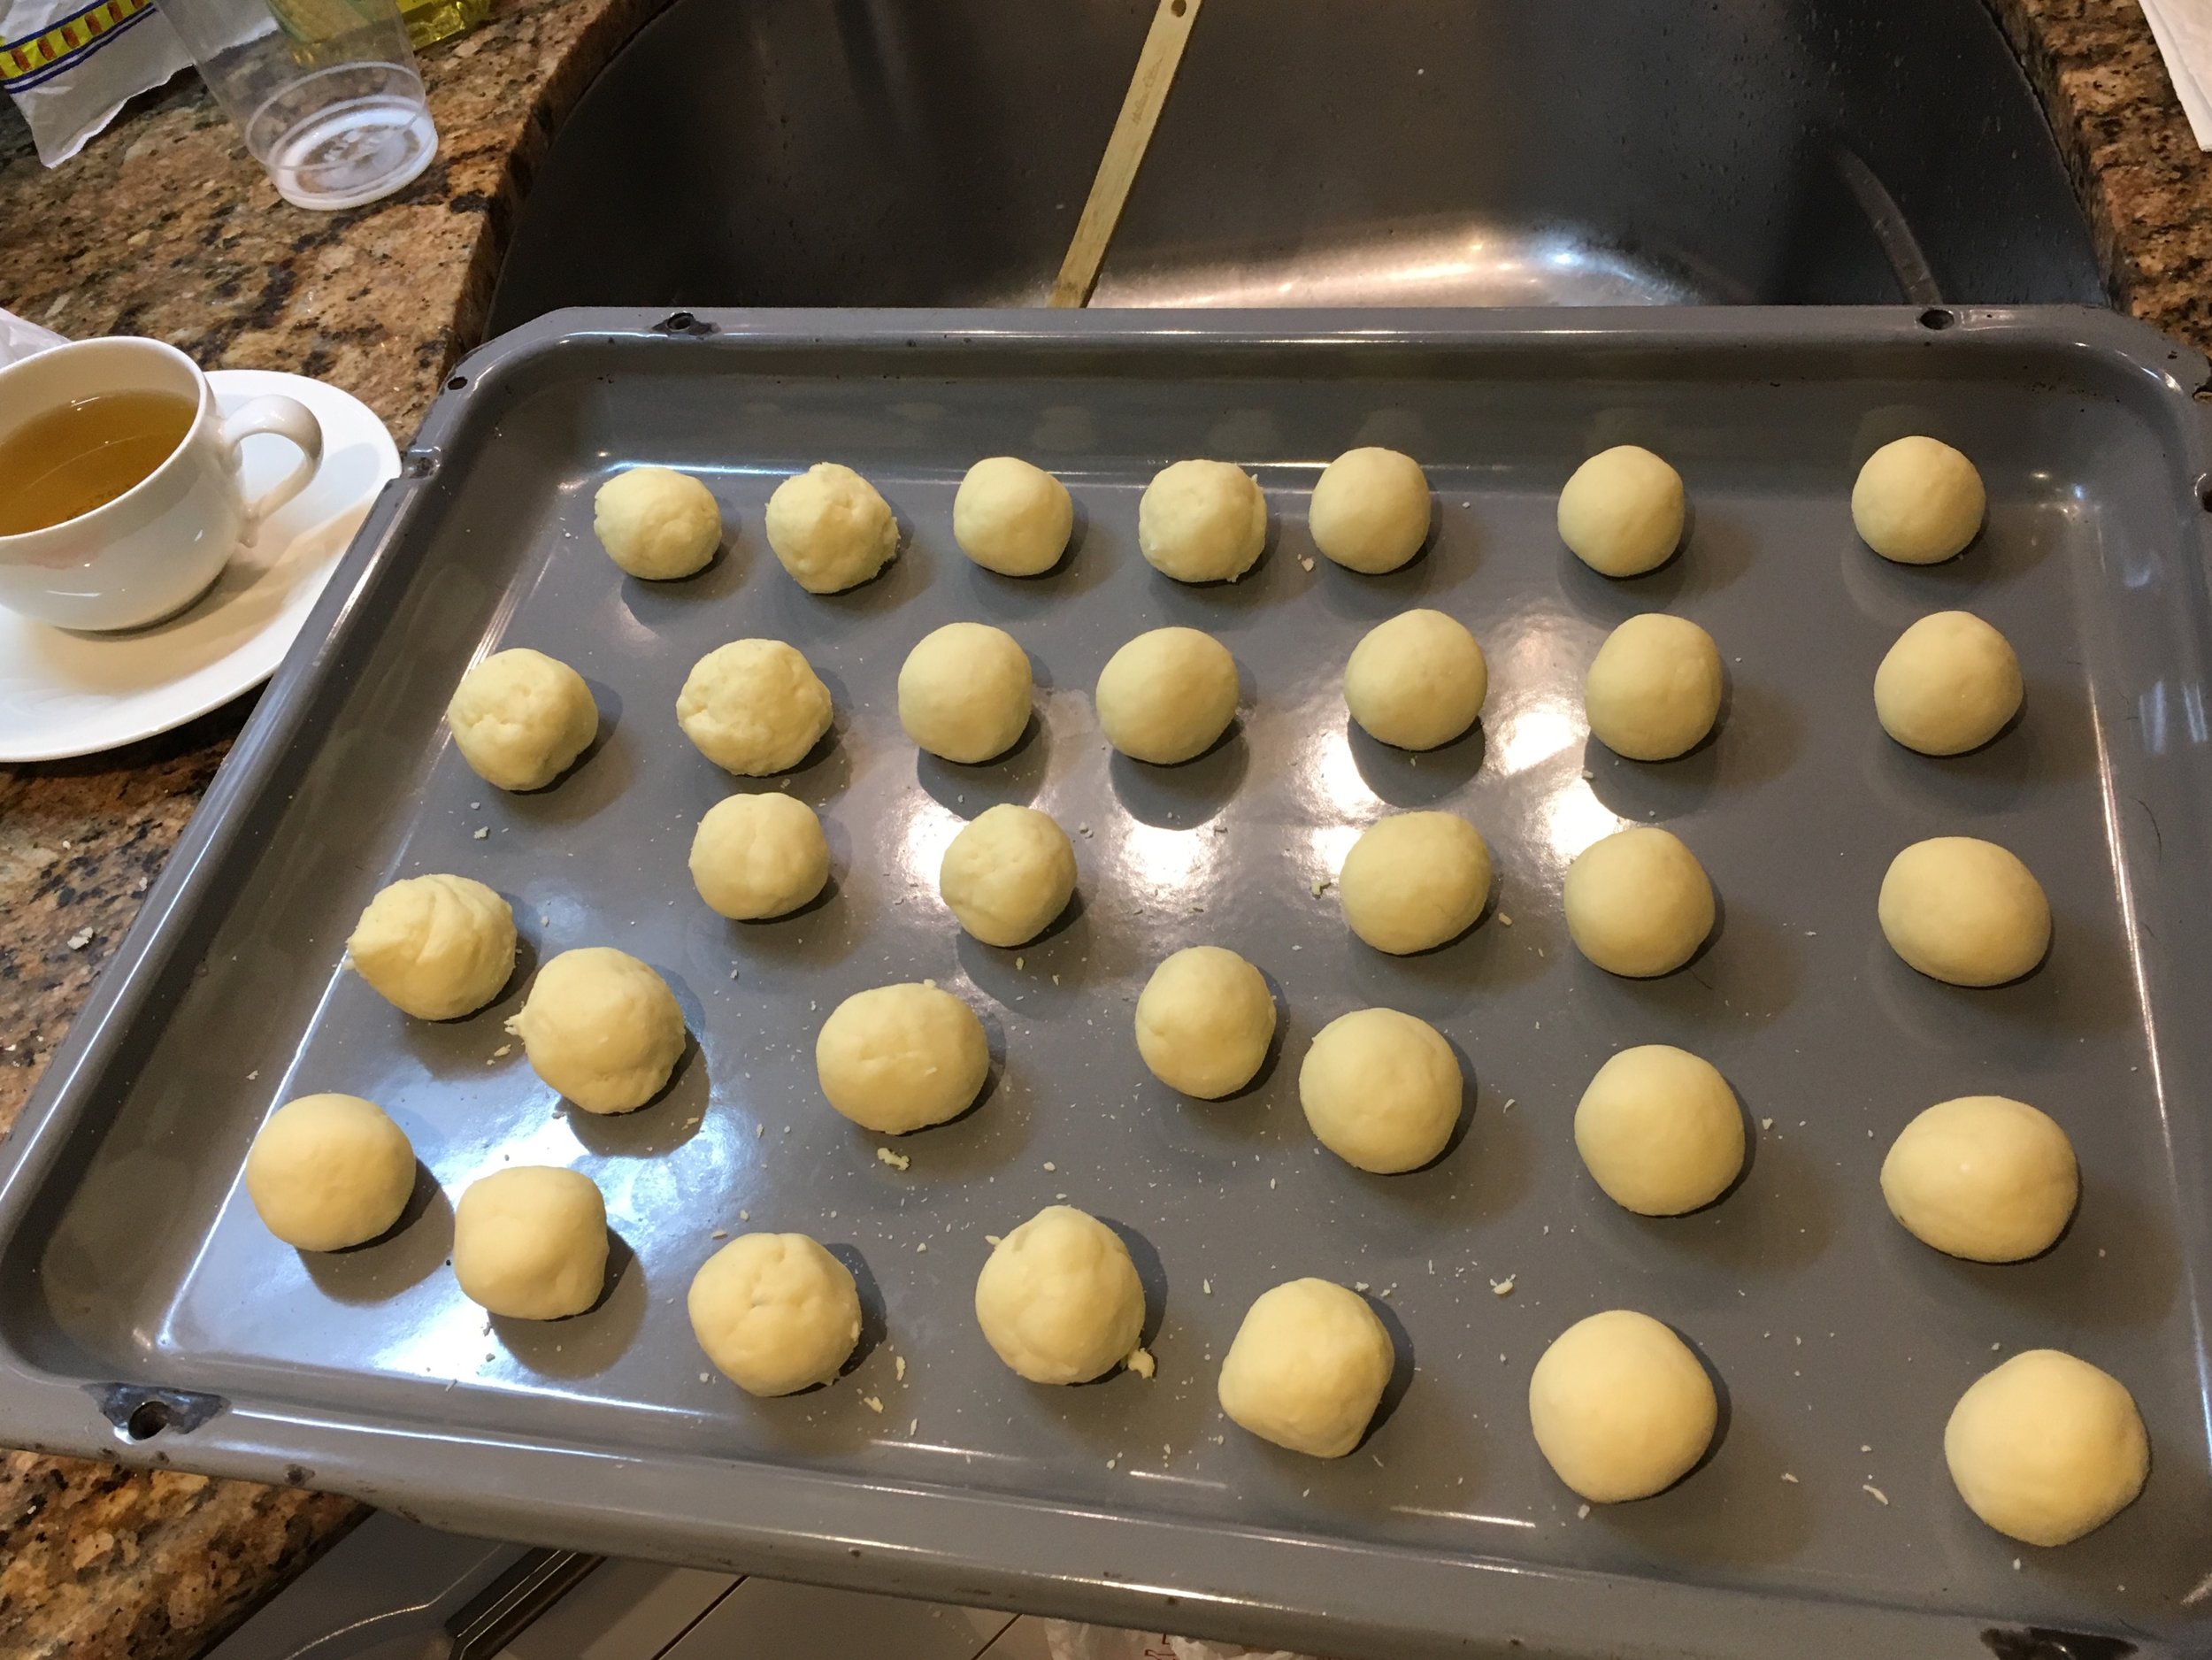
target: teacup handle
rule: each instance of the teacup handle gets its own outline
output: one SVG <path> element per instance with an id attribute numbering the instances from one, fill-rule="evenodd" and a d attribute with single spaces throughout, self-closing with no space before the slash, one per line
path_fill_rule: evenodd
<path id="1" fill-rule="evenodd" d="M 261 522 L 303 489 L 319 467 L 324 448 L 323 434 L 317 418 L 304 404 L 288 396 L 270 394 L 250 400 L 220 425 L 215 436 L 235 473 L 242 466 L 240 446 L 244 439 L 257 434 L 273 434 L 287 440 L 301 451 L 301 457 L 285 476 L 254 500 L 245 503 L 242 540 L 251 542 Z"/>

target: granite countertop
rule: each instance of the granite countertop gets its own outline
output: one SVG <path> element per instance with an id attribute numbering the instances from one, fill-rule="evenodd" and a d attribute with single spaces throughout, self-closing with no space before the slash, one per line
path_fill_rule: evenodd
<path id="1" fill-rule="evenodd" d="M 424 57 L 442 152 L 428 173 L 395 198 L 342 213 L 313 215 L 283 204 L 191 76 L 142 100 L 59 173 L 42 172 L 12 116 L 0 125 L 0 305 L 73 336 L 129 331 L 169 339 L 208 366 L 288 368 L 322 377 L 359 396 L 404 442 L 451 363 L 480 339 L 507 228 L 549 135 L 613 51 L 665 0 L 503 0 L 488 26 Z M 0 1455 L 0 1653 L 86 1660 L 165 1660 L 198 1652 L 359 1517 L 345 1498 L 15 1452 Z M 0 1133 L 14 1118 L 251 708 L 249 697 L 160 739 L 88 760 L 0 770 Z M 1989 0 L 2049 111 L 2117 303 L 2138 316 L 2212 352 L 2212 163 L 2198 151 L 2135 0 Z"/>

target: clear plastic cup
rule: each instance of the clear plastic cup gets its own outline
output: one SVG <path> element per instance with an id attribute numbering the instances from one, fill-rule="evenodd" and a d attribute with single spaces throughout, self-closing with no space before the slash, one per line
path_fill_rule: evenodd
<path id="1" fill-rule="evenodd" d="M 421 173 L 434 156 L 438 140 L 396 0 L 162 0 L 162 11 L 192 53 L 209 88 L 285 199 L 306 209 L 335 210 L 358 205 L 396 191 Z"/>

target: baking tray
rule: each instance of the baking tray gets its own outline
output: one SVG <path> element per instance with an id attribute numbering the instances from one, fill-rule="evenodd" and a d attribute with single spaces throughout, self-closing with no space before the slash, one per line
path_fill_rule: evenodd
<path id="1" fill-rule="evenodd" d="M 2208 950 L 2204 359 L 2101 311 L 1740 311 L 1512 314 L 559 313 L 490 345 L 457 372 L 18 1126 L 0 1197 L 0 1435 L 11 1443 L 337 1488 L 460 1531 L 1363 1655 L 1923 1655 L 2203 1652 L 2208 1499 L 2204 1318 Z M 695 657 L 744 634 L 796 642 L 835 694 L 834 734 L 789 783 L 826 818 L 837 875 L 825 903 L 774 926 L 726 925 L 696 901 L 683 865 L 693 822 L 733 784 L 680 736 L 671 704 Z M 1942 1472 L 1939 1431 L 1960 1389 L 2004 1353 L 2044 1343 L 2080 1351 L 2129 1383 L 2153 1432 L 2156 1467 L 2142 1501 L 2091 1539 L 2055 1553 L 2013 1546 L 1971 1518 Z M 1676 1323 L 1725 1380 L 1725 1433 L 1709 1463 L 1669 1495 L 1586 1515 L 1541 1465 L 1525 1424 L 1528 1369 L 1569 1321 L 1622 1303 Z M 2034 1264 L 1983 1268 L 1926 1251 L 1886 1218 L 1874 1175 L 1894 1130 L 1932 1100 L 1987 1089 L 2043 1103 L 2075 1136 L 2086 1197 L 2064 1242 Z M 1001 1367 L 973 1329 L 970 1294 L 986 1241 L 1062 1194 L 1129 1231 L 1148 1282 L 1157 1379 L 1043 1390 Z M 1352 1457 L 1313 1462 L 1231 1431 L 1212 1403 L 1214 1367 L 1251 1297 L 1301 1273 L 1368 1285 L 1403 1356 L 1381 1424 Z M 808 1228 L 857 1263 L 872 1312 L 863 1362 L 826 1391 L 758 1403 L 706 1372 L 680 1301 L 717 1229 Z M 1647 1221 L 1614 1209 L 1579 1170 L 1568 1125 L 1581 1085 L 1617 1045 L 1675 1041 L 1717 1061 L 1760 1126 L 1741 1187 L 1697 1217 Z M 564 1111 L 501 1034 L 531 962 L 572 944 L 631 949 L 670 976 L 698 1041 L 665 1099 L 617 1120 Z M 260 1231 L 236 1188 L 248 1138 L 273 1103 L 330 1087 L 375 1097 L 407 1127 L 433 1178 L 403 1232 L 352 1254 L 301 1258 Z M 1375 1179 L 1317 1151 L 1295 1107 L 1296 1063 L 1319 1024 L 1370 1001 L 1419 1012 L 1458 1045 L 1474 1083 L 1463 1137 L 1433 1169 Z M 981 1108 L 902 1144 L 903 1172 L 817 1098 L 812 1030 L 852 989 L 931 975 L 983 1010 L 997 1061 Z M 577 1164 L 606 1190 L 620 1271 L 602 1306 L 566 1324 L 487 1323 L 446 1270 L 452 1193 L 503 1160 Z M 1909 840 L 1955 830 L 1999 837 L 2041 874 L 2058 920 L 2048 964 L 2010 988 L 1962 992 L 1915 976 L 1880 941 L 1872 900 L 1886 859 Z M 516 990 L 464 1023 L 406 1022 L 338 966 L 351 918 L 382 882 L 429 869 L 478 875 L 512 897 L 527 943 Z M 1449 948 L 1391 960 L 1350 941 L 1322 881 L 1363 822 L 1430 803 L 1470 813 L 1497 853 L 1500 914 Z M 1677 829 L 1712 872 L 1724 919 L 1691 969 L 1652 984 L 1611 980 L 1572 952 L 1558 912 L 1563 859 L 1624 819 Z M 1146 1077 L 1128 1032 L 1133 995 L 1156 957 L 1194 940 L 1234 944 L 1279 988 L 1284 1041 L 1259 1086 L 1227 1103 L 1180 1101 Z M 1618 764 L 1584 741 L 1578 682 L 1609 626 L 1654 606 L 1694 617 L 1718 638 L 1732 684 L 1717 741 L 1671 765 Z M 1873 666 L 1912 618 L 1970 605 L 2015 641 L 2031 688 L 2020 726 L 1976 756 L 1931 761 L 1890 745 L 1870 717 Z M 1415 602 L 1452 610 L 1486 642 L 1493 687 L 1479 736 L 1417 759 L 1348 735 L 1336 677 L 1363 628 Z M 480 653 L 522 642 L 575 663 L 601 702 L 607 736 L 557 788 L 510 797 L 465 772 L 440 724 L 449 688 Z M 1120 640 L 1167 622 L 1215 630 L 1240 662 L 1247 703 L 1233 739 L 1187 768 L 1155 772 L 1107 754 L 1085 694 Z M 1035 800 L 1078 834 L 1080 910 L 1045 941 L 1001 953 L 961 937 L 933 894 L 937 853 L 961 820 L 998 799 Z M 890 695 L 906 647 L 952 618 L 1005 624 L 1036 659 L 1039 723 L 1010 759 L 972 769 L 916 758 Z M 1989 483 L 1989 527 L 1963 558 L 1930 570 L 1889 566 L 1855 542 L 1847 499 L 1856 461 L 1908 430 L 1961 442 Z M 1579 567 L 1552 531 L 1555 493 L 1581 456 L 1632 439 L 1672 458 L 1695 504 L 1685 553 L 1656 574 L 1615 585 Z M 879 580 L 833 599 L 802 594 L 764 549 L 761 507 L 780 475 L 832 456 L 872 476 L 902 516 L 905 549 Z M 1274 514 L 1264 559 L 1235 586 L 1179 588 L 1137 557 L 1135 498 L 1157 465 L 1199 453 L 1254 467 Z M 1434 543 L 1403 572 L 1363 579 L 1314 558 L 1302 513 L 1317 465 L 1357 442 L 1411 450 L 1437 487 Z M 667 587 L 622 580 L 590 539 L 591 492 L 614 467 L 650 459 L 707 477 L 734 536 L 705 574 Z M 966 464 L 1010 450 L 1057 469 L 1079 503 L 1075 551 L 1042 580 L 999 580 L 958 556 L 949 510 Z"/>

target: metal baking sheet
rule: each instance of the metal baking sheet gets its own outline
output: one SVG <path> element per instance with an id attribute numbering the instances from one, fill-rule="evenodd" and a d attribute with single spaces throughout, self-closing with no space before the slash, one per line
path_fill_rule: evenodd
<path id="1" fill-rule="evenodd" d="M 2101 311 L 1724 311 L 1555 314 L 558 314 L 484 349 L 455 375 L 6 1149 L 0 1439 L 339 1488 L 465 1531 L 1361 1654 L 2032 1654 L 2079 1633 L 2159 1654 L 2203 1651 L 2208 1489 L 2204 1366 L 2208 914 L 2204 359 Z M 826 820 L 836 877 L 825 903 L 774 925 L 727 925 L 695 899 L 683 864 L 694 821 L 733 783 L 680 737 L 672 703 L 697 656 L 747 634 L 801 645 L 836 696 L 834 734 L 788 781 Z M 2139 1503 L 2062 1551 L 2014 1546 L 1970 1518 L 1943 1473 L 1939 1433 L 1958 1392 L 2004 1354 L 2042 1344 L 2077 1350 L 2126 1380 L 2151 1426 L 2156 1467 Z M 1708 1464 L 1664 1496 L 1586 1514 L 1540 1464 L 1524 1416 L 1529 1368 L 1567 1323 L 1622 1304 L 1676 1324 L 1725 1382 L 1724 1433 Z M 1940 1258 L 1887 1219 L 1874 1176 L 1893 1132 L 1932 1101 L 1987 1090 L 2043 1104 L 2076 1140 L 2086 1195 L 2058 1249 L 2006 1269 Z M 1156 1376 L 1057 1391 L 1024 1385 L 990 1356 L 970 1310 L 987 1240 L 1062 1195 L 1127 1231 L 1148 1280 Z M 1213 1403 L 1215 1365 L 1252 1296 L 1302 1273 L 1366 1285 L 1402 1356 L 1380 1425 L 1348 1459 L 1309 1461 L 1234 1432 Z M 720 1229 L 810 1229 L 858 1265 L 872 1311 L 864 1360 L 831 1388 L 761 1403 L 708 1372 L 681 1298 Z M 1711 1210 L 1660 1222 L 1615 1210 L 1580 1171 L 1568 1130 L 1574 1099 L 1612 1049 L 1673 1041 L 1716 1061 L 1756 1123 L 1748 1175 Z M 664 1099 L 616 1120 L 565 1111 L 502 1034 L 533 961 L 588 942 L 620 945 L 670 977 L 697 1041 Z M 367 1094 L 403 1123 L 427 1168 L 418 1213 L 396 1237 L 348 1255 L 299 1257 L 262 1232 L 237 1187 L 242 1153 L 273 1104 L 319 1088 Z M 994 1082 L 978 1111 L 900 1143 L 903 1171 L 818 1098 L 813 1029 L 853 989 L 927 975 L 974 1001 L 992 1034 Z M 1321 1023 L 1371 1002 L 1437 1022 L 1473 1080 L 1463 1136 L 1432 1169 L 1377 1179 L 1318 1151 L 1295 1104 L 1297 1062 Z M 600 1181 L 621 1244 L 604 1303 L 565 1324 L 487 1323 L 449 1276 L 450 1196 L 504 1161 L 572 1163 Z M 2048 964 L 2018 985 L 1970 993 L 1916 977 L 1880 941 L 1873 894 L 1897 848 L 1940 831 L 1993 835 L 2039 872 L 2058 918 Z M 380 883 L 426 870 L 477 875 L 514 900 L 526 971 L 493 1009 L 447 1026 L 405 1021 L 339 966 L 350 920 Z M 1679 832 L 1714 877 L 1724 921 L 1693 967 L 1656 983 L 1611 980 L 1572 952 L 1558 910 L 1563 861 L 1602 832 L 1649 820 Z M 1391 960 L 1351 941 L 1324 882 L 1360 827 L 1387 810 L 1432 804 L 1471 816 L 1501 867 L 1496 915 L 1447 949 Z M 1133 996 L 1158 956 L 1206 940 L 1251 956 L 1280 995 L 1280 1051 L 1248 1094 L 1199 1104 L 1149 1080 L 1128 1034 Z M 1731 684 L 1717 740 L 1669 765 L 1621 764 L 1585 742 L 1577 688 L 1606 629 L 1654 607 L 1695 618 L 1719 640 Z M 1975 756 L 1931 761 L 1889 744 L 1871 718 L 1871 672 L 1909 620 L 1970 606 L 2013 639 L 2030 688 L 2018 727 Z M 1493 685 L 1479 736 L 1417 759 L 1348 734 L 1337 677 L 1363 628 L 1417 602 L 1461 616 L 1487 649 Z M 447 743 L 441 708 L 472 659 L 513 643 L 565 657 L 592 683 L 605 736 L 565 782 L 520 797 L 480 784 Z M 1245 703 L 1233 739 L 1193 765 L 1160 772 L 1110 757 L 1086 694 L 1122 639 L 1167 622 L 1215 631 L 1240 660 Z M 895 669 L 923 632 L 962 617 L 1007 626 L 1036 663 L 1038 723 L 1009 759 L 969 769 L 918 758 L 895 722 Z M 962 821 L 996 800 L 1033 801 L 1077 833 L 1080 909 L 1044 941 L 1001 952 L 961 937 L 933 894 L 938 852 Z M 1886 565 L 1852 536 L 1848 484 L 1874 444 L 1912 430 L 1962 443 L 1989 483 L 1988 528 L 1962 559 L 1927 570 Z M 1694 507 L 1682 556 L 1625 584 L 1583 570 L 1553 533 L 1555 491 L 1581 456 L 1632 439 L 1678 464 Z M 1136 496 L 1159 465 L 1202 453 L 1254 468 L 1273 513 L 1266 556 L 1233 587 L 1178 587 L 1137 556 Z M 800 592 L 764 545 L 762 503 L 781 475 L 826 457 L 860 467 L 899 511 L 904 547 L 879 580 L 832 599 Z M 1417 455 L 1438 496 L 1433 543 L 1402 573 L 1363 579 L 1314 557 L 1302 513 L 1318 465 L 1359 442 Z M 703 575 L 659 587 L 622 579 L 590 538 L 591 492 L 618 466 L 650 460 L 707 478 L 733 534 Z M 1073 553 L 1041 580 L 972 568 L 949 537 L 952 492 L 972 459 L 1010 450 L 1057 470 L 1079 503 Z"/>

